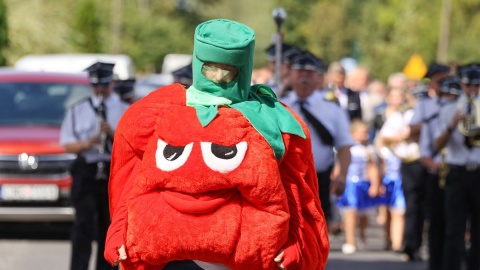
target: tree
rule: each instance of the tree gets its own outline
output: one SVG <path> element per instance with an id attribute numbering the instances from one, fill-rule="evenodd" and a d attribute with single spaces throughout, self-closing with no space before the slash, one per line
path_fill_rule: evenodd
<path id="1" fill-rule="evenodd" d="M 193 38 L 194 26 L 202 19 L 193 11 L 178 8 L 173 1 L 151 1 L 146 9 L 144 6 L 137 6 L 134 2 L 125 3 L 124 11 L 129 13 L 124 15 L 124 20 L 122 42 L 121 50 L 126 53 L 132 56 L 139 70 L 148 73 L 161 71 L 164 56 L 169 53 L 176 53 L 191 54 L 193 49 Z"/>
<path id="2" fill-rule="evenodd" d="M 3 0 L 0 0 L 0 66 L 5 66 L 7 62 L 6 59 L 5 55 L 5 51 L 4 49 L 8 47 L 9 42 L 8 41 L 8 31 L 6 6 Z"/>
<path id="3" fill-rule="evenodd" d="M 56 1 L 38 0 L 0 0 L 0 19 L 2 15 L 2 1 L 7 9 L 8 33 L 8 43 L 4 44 L 3 21 L 0 21 L 0 47 L 9 64 L 25 54 L 36 53 L 99 52 L 104 53 L 124 53 L 132 56 L 139 72 L 160 72 L 164 55 L 171 53 L 192 53 L 194 30 L 197 24 L 208 19 L 221 17 L 242 22 L 254 29 L 256 34 L 256 67 L 266 62 L 265 48 L 270 44 L 275 28 L 271 13 L 275 7 L 283 7 L 287 12 L 287 18 L 282 28 L 286 41 L 313 52 L 328 63 L 346 56 L 353 57 L 371 70 L 373 76 L 385 80 L 389 74 L 402 70 L 409 57 L 418 52 L 427 63 L 436 60 L 440 21 L 441 0 L 426 1 L 410 0 L 375 0 L 363 1 L 341 0 L 283 0 L 269 1 L 247 0 L 165 0 L 161 1 L 143 0 L 130 1 L 116 0 L 122 3 L 120 11 L 113 11 L 112 1 L 84 0 L 68 0 Z M 462 64 L 480 59 L 480 52 L 475 46 L 480 43 L 480 36 L 476 35 L 480 26 L 480 2 L 476 0 L 457 0 L 452 2 L 449 44 L 447 55 L 448 61 L 457 61 Z M 116 34 L 112 35 L 112 20 L 115 24 Z M 122 20 L 115 20 L 115 14 Z"/>
<path id="4" fill-rule="evenodd" d="M 4 0 L 8 11 L 7 16 L 8 25 L 9 45 L 5 50 L 5 54 L 8 63 L 13 64 L 19 58 L 28 54 L 56 53 L 61 52 L 70 52 L 74 51 L 70 38 L 71 29 L 69 23 L 72 7 L 75 0 L 62 0 L 60 5 L 57 1 L 41 1 L 19 0 Z"/>
<path id="5" fill-rule="evenodd" d="M 73 17 L 72 30 L 72 35 L 71 39 L 73 44 L 78 52 L 93 53 L 97 53 L 102 52 L 102 47 L 100 35 L 100 29 L 102 25 L 98 15 L 98 8 L 95 0 L 83 0 L 79 1 L 75 12 Z"/>

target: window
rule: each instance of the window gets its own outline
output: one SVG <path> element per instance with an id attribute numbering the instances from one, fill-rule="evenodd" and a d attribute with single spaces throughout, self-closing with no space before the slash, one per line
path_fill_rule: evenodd
<path id="1" fill-rule="evenodd" d="M 89 95 L 92 91 L 89 85 L 56 83 L 43 83 L 28 82 L 24 83 L 0 83 L 0 126 L 11 125 L 37 125 L 60 126 L 63 119 L 67 108 L 80 99 Z"/>

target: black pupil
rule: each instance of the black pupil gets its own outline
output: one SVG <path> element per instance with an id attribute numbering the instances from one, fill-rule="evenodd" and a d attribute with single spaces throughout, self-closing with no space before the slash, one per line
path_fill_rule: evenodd
<path id="1" fill-rule="evenodd" d="M 173 161 L 180 157 L 183 152 L 185 148 L 185 146 L 176 146 L 166 145 L 165 150 L 164 148 L 163 154 L 166 159 L 170 161 Z"/>
<path id="2" fill-rule="evenodd" d="M 234 144 L 234 146 L 224 146 L 212 143 L 211 148 L 211 152 L 217 157 L 223 159 L 230 159 L 235 157 L 237 153 L 237 148 Z"/>

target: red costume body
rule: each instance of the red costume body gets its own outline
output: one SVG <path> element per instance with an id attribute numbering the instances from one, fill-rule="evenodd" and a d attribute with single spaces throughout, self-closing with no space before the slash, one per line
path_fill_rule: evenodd
<path id="1" fill-rule="evenodd" d="M 311 270 L 324 269 L 329 250 L 327 230 L 317 193 L 318 187 L 308 131 L 304 123 L 296 116 L 307 135 L 307 139 L 284 133 L 283 138 L 286 150 L 281 160 L 277 161 L 269 144 L 240 112 L 228 107 L 220 107 L 218 115 L 208 126 L 202 128 L 193 107 L 186 106 L 185 90 L 179 83 L 161 88 L 132 105 L 122 118 L 116 131 L 109 188 L 112 222 L 107 237 L 105 256 L 111 262 L 118 258 L 118 250 L 121 245 L 126 245 L 128 259 L 122 262 L 122 269 L 162 269 L 165 264 L 174 260 L 197 260 L 224 264 L 233 269 L 279 269 L 274 260 L 281 248 L 285 249 L 285 266 L 289 269 L 300 269 Z M 220 154 L 235 155 L 226 159 L 217 158 Z"/>

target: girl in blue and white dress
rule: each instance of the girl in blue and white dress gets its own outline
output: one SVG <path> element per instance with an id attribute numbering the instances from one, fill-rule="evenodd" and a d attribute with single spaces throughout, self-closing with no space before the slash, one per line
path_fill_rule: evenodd
<path id="1" fill-rule="evenodd" d="M 351 254 L 356 252 L 355 230 L 356 230 L 357 217 L 359 218 L 360 238 L 365 243 L 365 231 L 368 221 L 364 214 L 365 210 L 373 208 L 376 204 L 377 197 L 380 189 L 380 177 L 379 170 L 377 165 L 373 146 L 368 145 L 368 125 L 362 121 L 354 120 L 351 124 L 350 132 L 355 143 L 351 148 L 351 162 L 348 169 L 346 186 L 344 194 L 338 198 L 337 205 L 343 213 L 343 218 L 346 242 L 342 247 L 342 252 L 346 254 Z"/>
<path id="2" fill-rule="evenodd" d="M 384 211 L 386 219 L 383 225 L 384 225 L 386 243 L 386 249 L 391 249 L 398 252 L 401 251 L 404 231 L 404 217 L 406 205 L 402 185 L 402 181 L 400 172 L 401 160 L 393 154 L 391 150 L 386 147 L 382 147 L 379 154 L 381 162 L 383 165 L 383 185 L 385 188 L 385 195 L 380 200 L 380 205 L 379 210 Z"/>

